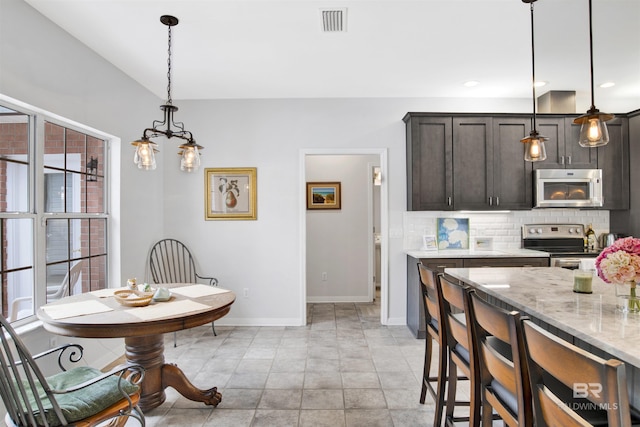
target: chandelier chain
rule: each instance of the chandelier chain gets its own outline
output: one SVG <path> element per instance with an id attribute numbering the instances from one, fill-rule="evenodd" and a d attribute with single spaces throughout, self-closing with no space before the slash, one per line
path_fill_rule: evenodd
<path id="1" fill-rule="evenodd" d="M 168 58 L 167 63 L 168 67 L 167 78 L 168 82 L 167 89 L 167 104 L 171 105 L 172 103 L 171 90 L 171 26 L 168 26 Z"/>

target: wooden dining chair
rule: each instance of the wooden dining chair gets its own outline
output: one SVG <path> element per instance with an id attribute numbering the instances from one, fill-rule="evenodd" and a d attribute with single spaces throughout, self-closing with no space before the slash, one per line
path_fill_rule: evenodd
<path id="1" fill-rule="evenodd" d="M 420 399 L 420 403 L 424 404 L 427 392 L 431 395 L 435 403 L 435 409 L 433 425 L 440 426 L 446 402 L 445 390 L 447 381 L 447 337 L 443 314 L 441 289 L 438 283 L 437 273 L 429 269 L 423 263 L 417 263 L 419 273 L 421 296 L 425 317 L 426 332 L 423 374 Z M 437 370 L 434 377 L 432 373 L 432 361 L 434 350 L 434 342 L 437 347 Z M 460 401 L 455 404 L 468 406 L 469 402 Z M 457 380 L 467 380 L 467 376 L 458 376 Z"/>
<path id="2" fill-rule="evenodd" d="M 155 284 L 168 283 L 196 283 L 200 280 L 211 286 L 218 286 L 218 280 L 213 277 L 202 276 L 197 272 L 195 261 L 191 253 L 185 244 L 175 239 L 168 238 L 161 240 L 154 244 L 150 252 L 149 261 L 149 265 L 152 279 Z M 214 336 L 217 336 L 214 323 L 212 321 L 212 329 Z M 174 348 L 177 344 L 176 335 L 174 332 Z"/>
<path id="3" fill-rule="evenodd" d="M 5 422 L 8 427 L 21 427 L 34 426 L 55 427 L 63 425 L 90 427 L 109 421 L 111 427 L 124 426 L 129 418 L 135 418 L 142 426 L 146 425 L 144 415 L 138 406 L 144 370 L 141 366 L 130 364 L 117 366 L 106 373 L 88 366 L 76 366 L 68 370 L 66 366 L 77 364 L 82 361 L 83 348 L 75 344 L 69 344 L 32 356 L 6 318 L 0 315 L 0 394 L 6 410 Z M 57 363 L 62 372 L 45 377 L 36 362 L 57 356 Z"/>
<path id="4" fill-rule="evenodd" d="M 533 418 L 530 387 L 528 382 L 527 367 L 521 330 L 520 313 L 516 311 L 507 311 L 485 301 L 474 291 L 470 291 L 469 319 L 472 319 L 471 327 L 474 345 L 477 349 L 482 407 L 482 426 L 489 427 L 493 422 L 493 417 L 483 416 L 496 412 L 507 426 L 514 427 L 533 426 Z"/>
<path id="5" fill-rule="evenodd" d="M 614 359 L 606 360 L 573 345 L 548 332 L 529 320 L 523 320 L 522 325 L 528 371 L 536 426 L 543 427 L 551 426 L 576 427 L 594 426 L 627 427 L 632 425 L 624 362 Z"/>
<path id="6" fill-rule="evenodd" d="M 445 424 L 452 427 L 461 421 L 468 421 L 468 425 L 472 427 L 478 427 L 480 422 L 480 389 L 479 372 L 477 352 L 473 345 L 471 330 L 466 326 L 470 323 L 468 319 L 469 299 L 468 295 L 471 289 L 452 282 L 442 275 L 438 277 L 441 288 L 443 315 L 447 336 L 448 352 L 448 366 L 446 410 Z M 469 416 L 455 416 L 456 399 L 458 369 L 469 379 Z"/>

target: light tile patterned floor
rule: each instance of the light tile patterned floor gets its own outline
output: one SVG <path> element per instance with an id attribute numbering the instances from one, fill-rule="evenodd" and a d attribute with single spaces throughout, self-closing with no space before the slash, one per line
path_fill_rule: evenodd
<path id="1" fill-rule="evenodd" d="M 229 426 L 235 427 L 250 426 L 325 426 L 329 427 L 350 426 L 407 426 L 411 427 L 430 426 L 433 418 L 433 403 L 429 398 L 424 406 L 419 404 L 420 384 L 425 340 L 416 340 L 405 326 L 381 326 L 379 319 L 379 306 L 375 303 L 338 303 L 334 304 L 308 304 L 308 325 L 304 327 L 217 327 L 218 336 L 214 338 L 209 325 L 179 332 L 177 349 L 173 347 L 173 335 L 167 335 L 165 345 L 165 361 L 177 364 L 198 387 L 217 386 L 222 395 L 222 401 L 216 409 L 185 399 L 172 389 L 167 389 L 167 400 L 160 406 L 146 413 L 147 425 L 152 427 Z M 132 419 L 127 425 L 135 425 Z"/>

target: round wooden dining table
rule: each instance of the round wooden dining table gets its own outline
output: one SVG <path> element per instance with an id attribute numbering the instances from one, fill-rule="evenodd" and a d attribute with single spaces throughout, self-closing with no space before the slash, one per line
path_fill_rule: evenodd
<path id="1" fill-rule="evenodd" d="M 198 389 L 186 377 L 182 370 L 175 364 L 165 363 L 163 334 L 191 328 L 212 322 L 226 315 L 235 300 L 235 294 L 230 291 L 205 285 L 191 284 L 165 284 L 161 286 L 170 288 L 172 295 L 170 300 L 165 302 L 153 302 L 145 307 L 131 307 L 121 305 L 112 294 L 115 289 L 108 289 L 66 297 L 41 307 L 37 310 L 37 315 L 46 330 L 58 335 L 87 338 L 125 338 L 125 357 L 129 363 L 141 365 L 145 370 L 139 407 L 144 411 L 157 407 L 165 401 L 165 387 L 172 387 L 188 399 L 215 406 L 221 401 L 221 396 L 216 387 L 205 389 Z"/>

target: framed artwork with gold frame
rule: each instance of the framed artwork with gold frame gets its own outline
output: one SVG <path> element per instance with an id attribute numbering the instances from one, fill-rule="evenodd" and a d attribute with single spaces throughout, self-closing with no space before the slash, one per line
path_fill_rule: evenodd
<path id="1" fill-rule="evenodd" d="M 337 209 L 341 209 L 341 182 L 307 182 L 307 209 L 312 210 L 316 209 L 320 210 Z"/>
<path id="2" fill-rule="evenodd" d="M 257 220 L 257 168 L 206 168 L 205 173 L 205 220 Z"/>

